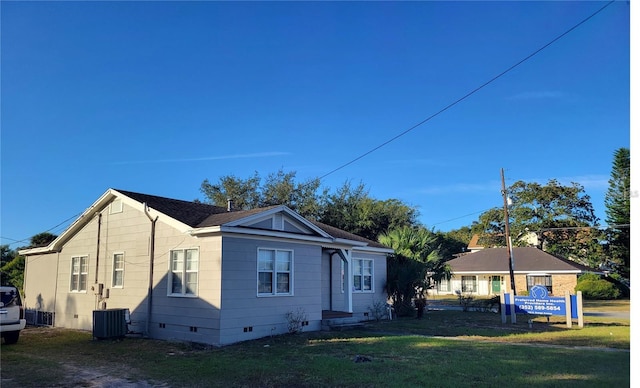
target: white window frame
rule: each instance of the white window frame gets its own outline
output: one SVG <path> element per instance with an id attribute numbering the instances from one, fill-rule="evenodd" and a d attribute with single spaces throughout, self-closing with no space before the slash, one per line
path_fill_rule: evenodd
<path id="1" fill-rule="evenodd" d="M 447 279 L 442 279 L 438 282 L 438 286 L 437 291 L 442 292 L 451 292 L 452 287 L 451 286 L 451 281 Z"/>
<path id="2" fill-rule="evenodd" d="M 290 249 L 266 248 L 257 248 L 256 279 L 256 291 L 258 297 L 294 296 L 294 251 Z M 278 274 L 288 274 L 288 292 L 278 292 Z M 261 274 L 271 274 L 271 291 L 261 291 Z M 278 266 L 278 258 L 279 254 L 286 253 L 289 255 L 288 270 Z M 272 252 L 272 257 L 270 261 L 261 260 L 261 252 Z M 267 266 L 262 264 L 271 264 Z"/>
<path id="3" fill-rule="evenodd" d="M 464 275 L 462 276 L 461 277 L 461 291 L 465 293 L 477 293 L 478 291 L 478 281 L 477 276 L 473 275 Z M 469 283 L 473 284 L 472 285 L 472 290 L 468 290 L 465 286 Z"/>
<path id="4" fill-rule="evenodd" d="M 112 288 L 123 288 L 124 286 L 125 260 L 125 256 L 124 252 L 114 252 L 112 258 Z M 117 267 L 117 260 L 116 262 L 118 256 L 121 256 L 121 267 Z M 117 273 L 120 273 L 120 284 L 117 284 L 116 279 L 117 281 Z"/>
<path id="5" fill-rule="evenodd" d="M 374 259 L 369 259 L 355 258 L 352 260 L 353 282 L 353 292 L 364 293 L 375 293 L 374 284 Z M 365 278 L 369 278 L 369 288 L 365 288 L 366 284 Z M 367 273 L 365 263 L 369 265 L 370 273 Z"/>
<path id="6" fill-rule="evenodd" d="M 174 297 L 198 297 L 199 275 L 199 265 L 200 257 L 199 248 L 184 248 L 182 249 L 172 249 L 169 253 L 169 266 L 167 280 L 167 295 Z M 174 284 L 174 276 L 180 275 L 180 292 L 174 292 L 173 288 Z M 195 273 L 195 282 L 191 281 L 191 284 L 195 283 L 190 292 L 188 279 L 192 277 Z M 196 254 L 195 259 L 189 263 L 187 259 L 189 252 Z M 176 257 L 173 253 L 177 254 L 182 253 L 182 257 Z M 174 266 L 174 262 L 180 263 L 180 266 Z M 195 268 L 189 266 L 188 264 L 195 264 Z M 179 258 L 179 262 L 175 260 Z"/>
<path id="7" fill-rule="evenodd" d="M 70 291 L 76 293 L 87 293 L 88 271 L 88 255 L 83 255 L 81 256 L 74 256 L 71 258 L 70 269 Z M 82 285 L 84 278 L 84 288 Z"/>

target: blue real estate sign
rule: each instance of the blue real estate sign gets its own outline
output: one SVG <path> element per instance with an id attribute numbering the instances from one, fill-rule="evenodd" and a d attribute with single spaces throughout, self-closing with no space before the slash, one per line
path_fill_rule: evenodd
<path id="1" fill-rule="evenodd" d="M 560 297 L 549 297 L 546 287 L 537 285 L 530 288 L 530 296 L 514 296 L 514 303 L 516 314 L 553 315 L 566 315 L 566 298 Z M 508 295 L 506 295 L 507 299 L 506 304 L 508 310 L 509 304 Z M 572 316 L 574 315 L 572 310 Z"/>

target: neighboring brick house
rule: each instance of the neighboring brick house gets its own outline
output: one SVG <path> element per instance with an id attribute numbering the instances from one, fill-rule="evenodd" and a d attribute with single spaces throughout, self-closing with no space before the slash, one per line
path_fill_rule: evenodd
<path id="1" fill-rule="evenodd" d="M 457 292 L 469 293 L 475 295 L 496 295 L 503 291 L 510 292 L 509 254 L 506 248 L 486 248 L 481 250 L 458 257 L 447 262 L 451 268 L 452 278 L 438 283 L 432 293 L 439 294 L 453 294 Z M 549 291 L 550 295 L 561 296 L 567 291 L 574 294 L 578 276 L 587 273 L 601 273 L 600 271 L 563 258 L 552 255 L 534 247 L 514 247 L 513 252 L 515 286 L 517 294 L 528 290 L 535 285 L 545 285 Z"/>

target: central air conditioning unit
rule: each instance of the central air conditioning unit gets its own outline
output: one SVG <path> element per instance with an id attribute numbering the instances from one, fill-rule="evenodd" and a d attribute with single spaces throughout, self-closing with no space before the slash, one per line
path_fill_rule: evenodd
<path id="1" fill-rule="evenodd" d="M 128 331 L 127 321 L 128 309 L 107 309 L 103 310 L 93 310 L 93 337 L 97 339 L 103 339 L 124 337 Z"/>

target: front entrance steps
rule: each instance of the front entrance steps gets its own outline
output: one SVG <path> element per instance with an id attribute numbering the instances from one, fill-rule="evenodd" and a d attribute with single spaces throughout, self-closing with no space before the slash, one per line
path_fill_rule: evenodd
<path id="1" fill-rule="evenodd" d="M 342 330 L 361 327 L 365 324 L 360 317 L 354 317 L 352 313 L 336 311 L 323 310 L 322 313 L 321 329 L 326 331 L 337 330 Z"/>

